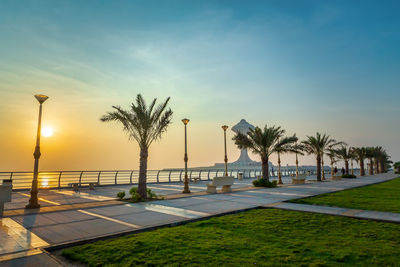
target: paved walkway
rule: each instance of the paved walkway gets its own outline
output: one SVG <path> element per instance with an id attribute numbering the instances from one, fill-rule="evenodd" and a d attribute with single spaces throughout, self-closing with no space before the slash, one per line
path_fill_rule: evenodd
<path id="1" fill-rule="evenodd" d="M 394 174 L 382 174 L 376 176 L 308 184 L 304 185 L 287 185 L 283 187 L 259 189 L 249 188 L 250 181 L 242 181 L 236 184 L 234 192 L 223 194 L 208 194 L 200 193 L 196 195 L 179 198 L 133 204 L 112 200 L 111 196 L 115 196 L 115 192 L 111 192 L 109 188 L 98 188 L 92 192 L 86 191 L 79 194 L 70 194 L 71 191 L 65 190 L 59 193 L 52 190 L 41 194 L 42 203 L 48 201 L 49 211 L 44 207 L 40 212 L 12 213 L 12 211 L 19 210 L 20 197 L 8 207 L 7 216 L 0 221 L 0 266 L 9 263 L 1 260 L 20 257 L 30 253 L 34 254 L 36 260 L 43 260 L 46 256 L 36 256 L 40 252 L 39 248 L 50 246 L 61 246 L 66 244 L 142 230 L 149 229 L 165 225 L 178 224 L 215 215 L 239 211 L 259 207 L 273 206 L 290 209 L 307 209 L 306 205 L 282 203 L 287 200 L 312 196 L 385 181 L 395 178 Z M 179 194 L 183 184 L 158 184 L 153 186 Z M 335 214 L 333 210 L 338 208 L 322 207 L 326 214 L 345 215 L 352 212 L 342 209 Z M 199 192 L 205 190 L 205 182 L 204 183 L 190 184 L 191 190 Z M 361 216 L 373 216 L 373 214 L 360 211 L 354 213 L 354 217 Z M 123 188 L 111 189 L 117 191 Z"/>
<path id="2" fill-rule="evenodd" d="M 351 209 L 347 208 L 333 207 L 313 205 L 292 203 L 288 203 L 274 203 L 274 205 L 267 205 L 267 206 L 280 209 L 309 212 L 343 216 L 355 218 L 366 219 L 381 221 L 385 221 L 389 222 L 400 223 L 400 213 L 384 212 L 375 211 L 369 210 Z"/>

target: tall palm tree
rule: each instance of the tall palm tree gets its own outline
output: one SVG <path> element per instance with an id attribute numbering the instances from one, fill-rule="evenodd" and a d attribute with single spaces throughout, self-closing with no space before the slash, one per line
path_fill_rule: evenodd
<path id="1" fill-rule="evenodd" d="M 333 145 L 337 142 L 328 135 L 324 134 L 321 135 L 318 131 L 315 136 L 307 136 L 307 139 L 301 142 L 303 143 L 305 152 L 310 155 L 313 154 L 316 156 L 317 166 L 317 181 L 321 181 L 321 161 L 324 153 L 329 147 Z"/>
<path id="2" fill-rule="evenodd" d="M 262 177 L 269 182 L 269 157 L 274 153 L 279 152 L 277 151 L 283 152 L 288 150 L 291 144 L 292 144 L 298 140 L 297 136 L 283 137 L 286 131 L 279 126 L 275 126 L 269 127 L 266 124 L 263 129 L 258 127 L 249 130 L 248 134 L 237 133 L 233 138 L 233 139 L 240 150 L 245 148 L 250 149 L 253 153 L 257 154 L 261 157 L 262 167 Z"/>
<path id="3" fill-rule="evenodd" d="M 365 176 L 365 172 L 364 161 L 365 160 L 367 155 L 367 151 L 365 147 L 357 147 L 353 149 L 353 152 L 356 160 L 359 164 L 360 168 L 360 176 Z"/>
<path id="4" fill-rule="evenodd" d="M 167 106 L 170 99 L 169 97 L 162 103 L 156 106 L 157 99 L 154 99 L 148 107 L 145 101 L 139 93 L 136 98 L 136 103 L 132 103 L 129 110 L 125 110 L 118 106 L 112 106 L 115 111 L 109 112 L 105 115 L 102 116 L 100 120 L 104 122 L 113 121 L 117 121 L 123 125 L 123 129 L 128 135 L 130 140 L 136 140 L 140 148 L 140 160 L 139 175 L 138 192 L 142 199 L 147 199 L 147 178 L 146 176 L 147 170 L 148 150 L 153 141 L 160 139 L 162 135 L 167 129 L 171 121 L 173 112 Z"/>
<path id="5" fill-rule="evenodd" d="M 291 145 L 288 151 L 288 152 L 293 153 L 295 154 L 296 160 L 296 178 L 298 178 L 299 170 L 298 166 L 299 162 L 298 159 L 298 155 L 304 155 L 304 152 L 303 152 L 305 148 L 304 147 L 301 143 L 297 143 L 297 141 L 295 144 Z"/>
<path id="6" fill-rule="evenodd" d="M 341 160 L 342 159 L 345 163 L 345 174 L 348 175 L 349 175 L 349 161 L 351 158 L 351 148 L 349 148 L 343 145 L 344 146 L 340 146 L 342 147 L 336 150 L 337 154 Z"/>

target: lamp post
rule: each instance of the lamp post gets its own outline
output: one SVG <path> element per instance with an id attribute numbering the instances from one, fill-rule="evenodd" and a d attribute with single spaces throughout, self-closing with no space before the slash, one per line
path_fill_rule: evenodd
<path id="1" fill-rule="evenodd" d="M 42 105 L 48 98 L 48 96 L 42 95 L 35 95 L 35 97 L 38 101 L 40 103 L 39 110 L 38 124 L 35 150 L 33 155 L 35 160 L 34 165 L 34 170 L 32 183 L 32 187 L 30 193 L 31 197 L 30 195 L 29 204 L 24 208 L 28 209 L 31 209 L 40 208 L 40 204 L 38 202 L 38 173 L 39 159 L 41 155 L 40 150 L 40 145 L 41 125 L 42 109 Z"/>
<path id="2" fill-rule="evenodd" d="M 225 155 L 224 159 L 225 165 L 225 172 L 224 176 L 228 176 L 227 161 L 228 163 L 227 153 L 226 136 L 226 131 L 228 128 L 228 126 L 227 125 L 223 125 L 222 128 L 224 131 L 224 147 Z"/>
<path id="3" fill-rule="evenodd" d="M 189 121 L 189 119 L 185 119 L 187 118 L 183 119 L 182 118 L 183 125 L 184 123 L 185 131 L 185 152 L 184 156 L 185 168 L 184 185 L 184 188 L 182 193 L 190 193 L 189 186 L 188 176 L 187 171 L 187 164 L 188 160 L 187 149 L 187 125 Z"/>
<path id="4" fill-rule="evenodd" d="M 278 155 L 278 184 L 283 184 L 281 174 L 281 161 L 280 156 L 280 152 L 279 149 L 277 153 Z M 278 137 L 278 143 L 280 142 Z"/>
<path id="5" fill-rule="evenodd" d="M 321 158 L 321 162 L 322 168 L 321 167 L 322 175 L 322 179 L 320 180 L 327 180 L 325 179 L 324 164 L 324 154 L 322 151 L 321 156 L 322 154 Z"/>

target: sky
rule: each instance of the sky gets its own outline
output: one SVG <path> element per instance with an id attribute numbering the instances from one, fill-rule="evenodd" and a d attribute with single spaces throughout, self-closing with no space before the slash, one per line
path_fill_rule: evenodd
<path id="1" fill-rule="evenodd" d="M 41 140 L 40 170 L 98 170 L 139 169 L 139 149 L 137 144 L 130 141 L 117 123 L 104 123 L 99 120 L 114 104 L 127 108 L 140 92 L 149 103 L 154 97 L 161 101 L 171 96 L 170 106 L 174 113 L 172 124 L 161 140 L 150 146 L 149 169 L 183 167 L 184 136 L 182 118 L 189 117 L 188 132 L 189 167 L 212 165 L 217 162 L 223 162 L 223 133 L 221 126 L 225 124 L 231 127 L 243 119 L 256 126 L 281 125 L 290 136 L 295 133 L 301 139 L 320 131 L 353 146 L 383 146 L 395 162 L 400 160 L 400 104 L 400 31 L 399 1 L 302 1 L 298 0 L 262 1 L 175 1 L 171 0 L 101 1 L 26 1 L 0 0 L 0 126 L 0 171 L 28 171 L 32 169 L 38 111 L 38 104 L 32 95 L 40 93 L 50 97 L 43 106 L 43 127 L 52 127 L 54 134 Z M 238 158 L 239 152 L 232 140 L 234 133 L 228 130 L 228 157 L 231 162 Z M 282 165 L 294 165 L 294 155 L 283 155 Z M 314 164 L 314 156 L 300 158 L 300 164 Z M 276 155 L 270 159 L 276 165 Z M 254 160 L 259 160 L 257 156 L 250 154 Z"/>

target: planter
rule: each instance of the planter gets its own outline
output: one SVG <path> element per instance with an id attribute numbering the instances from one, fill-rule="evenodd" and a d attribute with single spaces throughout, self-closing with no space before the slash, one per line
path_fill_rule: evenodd
<path id="1" fill-rule="evenodd" d="M 297 178 L 292 178 L 292 184 L 305 184 L 305 179 L 300 178 L 296 179 Z"/>

